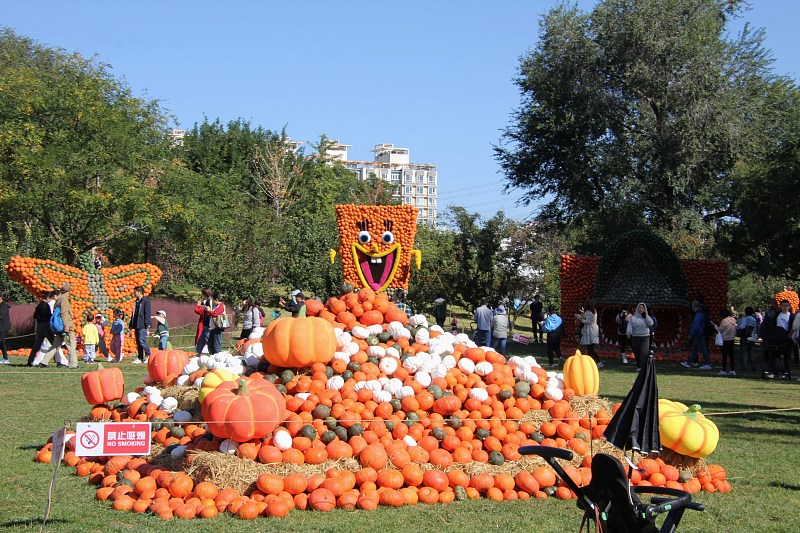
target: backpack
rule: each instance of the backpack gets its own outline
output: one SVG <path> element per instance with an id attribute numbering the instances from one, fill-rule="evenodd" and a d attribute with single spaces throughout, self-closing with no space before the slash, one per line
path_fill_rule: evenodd
<path id="1" fill-rule="evenodd" d="M 49 322 L 51 332 L 55 334 L 60 334 L 64 332 L 64 325 L 63 321 L 61 307 L 59 306 L 55 306 Z"/>

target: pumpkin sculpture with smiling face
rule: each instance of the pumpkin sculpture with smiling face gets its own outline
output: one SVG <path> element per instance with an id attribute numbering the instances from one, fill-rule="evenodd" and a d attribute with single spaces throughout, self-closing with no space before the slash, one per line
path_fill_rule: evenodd
<path id="1" fill-rule="evenodd" d="M 421 251 L 413 249 L 416 230 L 417 209 L 409 205 L 394 206 L 374 205 L 337 205 L 336 210 L 340 242 L 338 252 L 341 258 L 345 282 L 357 287 L 367 287 L 377 292 L 390 288 L 408 288 L 412 255 L 416 260 L 416 267 L 420 269 L 421 259 Z M 337 250 L 331 250 L 331 262 L 333 263 Z"/>
<path id="2" fill-rule="evenodd" d="M 202 416 L 212 434 L 220 438 L 241 442 L 266 437 L 286 418 L 285 398 L 270 381 L 263 379 L 243 379 L 236 382 L 232 381 L 222 383 L 209 393 L 201 404 Z"/>

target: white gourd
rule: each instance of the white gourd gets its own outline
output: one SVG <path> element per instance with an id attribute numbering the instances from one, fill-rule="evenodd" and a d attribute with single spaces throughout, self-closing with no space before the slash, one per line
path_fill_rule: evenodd
<path id="1" fill-rule="evenodd" d="M 186 365 L 184 366 L 182 370 L 182 374 L 189 375 L 199 370 L 199 366 L 196 361 L 192 362 L 191 361 Z"/>
<path id="2" fill-rule="evenodd" d="M 379 367 L 382 372 L 388 376 L 390 376 L 397 370 L 398 366 L 398 359 L 391 357 L 384 357 L 380 362 Z"/>
<path id="3" fill-rule="evenodd" d="M 238 444 L 234 441 L 230 439 L 225 439 L 220 443 L 220 447 L 219 451 L 224 454 L 228 454 L 233 455 L 237 453 L 238 449 Z"/>
<path id="4" fill-rule="evenodd" d="M 129 392 L 124 396 L 123 401 L 124 404 L 128 405 L 133 402 L 141 396 L 137 393 L 135 392 Z"/>
<path id="5" fill-rule="evenodd" d="M 488 390 L 481 388 L 472 388 L 469 393 L 469 397 L 475 399 L 482 402 L 488 399 Z"/>
<path id="6" fill-rule="evenodd" d="M 344 332 L 345 333 L 340 333 L 337 337 L 337 346 L 341 348 L 345 347 L 352 341 L 352 337 L 350 333 Z"/>
<path id="7" fill-rule="evenodd" d="M 400 359 L 401 354 L 400 353 L 396 348 L 392 347 L 388 347 L 385 351 L 385 356 L 387 357 L 391 357 L 396 359 Z"/>
<path id="8" fill-rule="evenodd" d="M 418 330 L 415 336 L 415 341 L 421 343 L 427 343 L 429 340 L 430 336 L 430 332 L 426 329 L 423 328 Z"/>
<path id="9" fill-rule="evenodd" d="M 432 379 L 429 373 L 425 371 L 418 371 L 414 376 L 415 381 L 425 388 L 429 387 L 432 381 Z"/>
<path id="10" fill-rule="evenodd" d="M 412 436 L 408 435 L 407 435 L 403 438 L 403 442 L 409 447 L 415 447 L 418 445 L 416 441 Z"/>
<path id="11" fill-rule="evenodd" d="M 280 431 L 276 431 L 273 435 L 273 445 L 282 451 L 287 450 L 292 447 L 292 438 L 288 431 L 282 430 Z"/>
<path id="12" fill-rule="evenodd" d="M 352 336 L 361 339 L 365 339 L 370 336 L 369 330 L 365 327 L 361 326 L 354 326 L 351 331 Z"/>
<path id="13" fill-rule="evenodd" d="M 559 389 L 560 388 L 548 386 L 545 390 L 545 396 L 549 399 L 557 401 L 563 399 L 563 390 Z"/>
<path id="14" fill-rule="evenodd" d="M 448 369 L 456 368 L 455 367 L 457 363 L 455 357 L 451 355 L 445 355 L 447 356 L 443 357 L 441 363 Z"/>
<path id="15" fill-rule="evenodd" d="M 378 403 L 383 403 L 392 401 L 393 396 L 391 393 L 385 390 L 374 392 L 373 396 L 373 400 Z"/>
<path id="16" fill-rule="evenodd" d="M 373 357 L 381 358 L 385 357 L 386 353 L 386 349 L 384 347 L 375 345 L 377 346 L 372 346 L 368 347 L 367 352 L 368 356 Z"/>
<path id="17" fill-rule="evenodd" d="M 376 336 L 383 332 L 383 328 L 382 324 L 374 324 L 367 327 L 368 331 L 369 331 L 370 335 Z"/>
<path id="18" fill-rule="evenodd" d="M 475 368 L 475 373 L 481 376 L 485 376 L 492 372 L 493 368 L 492 364 L 486 361 L 476 363 Z"/>
<path id="19" fill-rule="evenodd" d="M 327 389 L 339 391 L 344 385 L 344 380 L 342 376 L 336 376 L 332 377 L 328 379 L 326 385 Z"/>
<path id="20" fill-rule="evenodd" d="M 458 367 L 463 373 L 468 375 L 474 373 L 475 369 L 475 363 L 469 359 L 465 358 L 461 358 L 458 362 Z"/>
<path id="21" fill-rule="evenodd" d="M 431 375 L 435 378 L 445 378 L 447 374 L 448 370 L 448 368 L 444 363 L 440 363 L 433 371 Z"/>
<path id="22" fill-rule="evenodd" d="M 410 386 L 405 385 L 401 388 L 397 395 L 398 399 L 402 399 L 406 397 L 413 396 L 415 395 L 414 389 Z"/>

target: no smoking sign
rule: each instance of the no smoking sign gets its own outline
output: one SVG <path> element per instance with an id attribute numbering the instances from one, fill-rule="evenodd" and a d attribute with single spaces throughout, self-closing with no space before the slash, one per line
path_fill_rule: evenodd
<path id="1" fill-rule="evenodd" d="M 76 428 L 75 454 L 80 457 L 93 456 L 134 455 L 150 455 L 150 424 L 146 422 L 137 422 L 135 423 L 77 423 Z"/>

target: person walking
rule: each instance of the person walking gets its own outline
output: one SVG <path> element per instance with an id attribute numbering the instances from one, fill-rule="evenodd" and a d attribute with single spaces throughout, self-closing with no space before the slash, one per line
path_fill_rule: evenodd
<path id="1" fill-rule="evenodd" d="M 624 305 L 615 318 L 617 326 L 618 341 L 620 348 L 620 356 L 623 365 L 628 363 L 626 351 L 626 343 L 628 339 L 627 333 L 630 316 Z"/>
<path id="2" fill-rule="evenodd" d="M 735 318 L 731 314 L 730 309 L 723 309 L 720 313 L 720 323 L 714 327 L 720 335 L 723 342 L 721 350 L 722 356 L 722 369 L 719 373 L 720 376 L 736 376 L 734 354 L 735 347 L 734 346 L 737 327 Z M 729 359 L 731 368 L 730 372 L 727 371 L 727 363 Z"/>
<path id="3" fill-rule="evenodd" d="M 137 346 L 137 358 L 133 362 L 135 365 L 149 362 L 150 349 L 147 343 L 147 337 L 148 329 L 152 326 L 151 313 L 151 303 L 149 298 L 144 295 L 144 289 L 141 285 L 134 288 L 134 296 L 136 300 L 134 304 L 134 310 L 129 326 L 134 332 Z"/>
<path id="4" fill-rule="evenodd" d="M 11 328 L 10 311 L 10 307 L 7 301 L 8 297 L 6 292 L 0 292 L 0 348 L 3 357 L 0 361 L 0 364 L 10 364 L 6 341 L 6 337 Z"/>
<path id="5" fill-rule="evenodd" d="M 691 343 L 692 348 L 688 361 L 681 362 L 681 365 L 687 368 L 696 368 L 698 364 L 699 353 L 703 355 L 703 366 L 700 367 L 701 370 L 711 370 L 709 351 L 706 344 L 706 328 L 707 316 L 704 308 L 698 299 L 692 302 L 692 309 L 694 316 L 688 338 Z"/>
<path id="6" fill-rule="evenodd" d="M 650 355 L 651 328 L 653 324 L 653 318 L 648 315 L 648 311 L 645 303 L 642 302 L 637 305 L 636 310 L 629 320 L 626 334 L 631 343 L 631 347 L 635 357 L 637 368 L 637 372 L 642 369 L 647 357 Z"/>
<path id="7" fill-rule="evenodd" d="M 207 346 L 209 337 L 210 321 L 210 317 L 207 310 L 211 307 L 212 290 L 206 286 L 202 290 L 202 299 L 195 304 L 194 312 L 199 315 L 196 333 L 196 339 L 195 350 L 198 355 L 202 353 Z"/>
<path id="8" fill-rule="evenodd" d="M 768 308 L 765 314 L 764 320 L 759 332 L 764 349 L 765 368 L 762 373 L 762 378 L 776 378 L 780 370 L 778 364 L 782 358 L 784 378 L 790 379 L 791 340 L 790 332 L 794 317 L 791 313 L 791 308 L 788 300 L 782 300 L 780 309 L 773 307 Z"/>
<path id="9" fill-rule="evenodd" d="M 505 308 L 502 305 L 497 308 L 496 312 L 491 321 L 491 328 L 492 342 L 491 347 L 497 351 L 505 357 L 506 355 L 507 340 L 510 324 Z"/>
<path id="10" fill-rule="evenodd" d="M 53 314 L 59 315 L 63 324 L 63 330 L 58 332 L 54 332 L 54 340 L 51 347 L 44 356 L 39 366 L 42 367 L 47 367 L 50 360 L 56 352 L 61 350 L 61 345 L 66 344 L 68 351 L 68 368 L 77 368 L 78 364 L 76 350 L 75 325 L 70 301 L 71 291 L 71 284 L 65 282 L 62 284 L 61 293 L 56 300 L 53 309 Z"/>
<path id="11" fill-rule="evenodd" d="M 474 312 L 474 320 L 476 324 L 476 332 L 475 341 L 478 346 L 491 346 L 491 321 L 494 315 L 493 311 L 488 307 L 488 301 L 484 300 L 479 308 Z"/>
<path id="12" fill-rule="evenodd" d="M 227 326 L 227 318 L 225 305 L 221 302 L 222 296 L 220 293 L 214 293 L 212 296 L 211 304 L 207 310 L 210 320 L 210 326 L 208 340 L 208 348 L 210 353 L 215 354 L 222 351 L 222 335 Z"/>
<path id="13" fill-rule="evenodd" d="M 756 370 L 756 368 L 753 351 L 758 334 L 758 324 L 754 314 L 754 308 L 748 305 L 745 309 L 745 314 L 738 323 L 738 335 L 740 339 L 740 358 L 739 365 L 741 370 Z"/>
<path id="14" fill-rule="evenodd" d="M 154 336 L 158 337 L 158 350 L 166 350 L 169 339 L 169 327 L 167 319 L 167 314 L 165 310 L 160 310 L 152 317 L 156 322 L 156 329 Z"/>
<path id="15" fill-rule="evenodd" d="M 112 362 L 119 363 L 124 359 L 123 346 L 123 338 L 125 325 L 123 319 L 123 312 L 118 309 L 114 309 L 114 320 L 112 323 L 110 332 L 112 336 L 111 347 L 111 352 L 115 356 Z"/>
<path id="16" fill-rule="evenodd" d="M 599 357 L 596 351 L 596 347 L 599 343 L 599 327 L 597 321 L 597 315 L 596 310 L 592 301 L 588 301 L 583 308 L 583 313 L 576 314 L 576 321 L 581 322 L 581 336 L 579 344 L 588 348 L 588 353 L 597 364 L 597 368 L 604 368 L 603 363 L 599 361 Z"/>
<path id="17" fill-rule="evenodd" d="M 437 297 L 433 302 L 434 306 L 433 316 L 437 324 L 444 329 L 445 322 L 448 314 L 447 305 L 446 301 L 443 295 L 440 292 Z"/>
<path id="18" fill-rule="evenodd" d="M 535 294 L 533 300 L 533 301 L 530 305 L 530 316 L 532 324 L 532 340 L 539 343 L 543 342 L 543 338 L 542 323 L 545 319 L 544 314 L 543 304 L 540 300 L 540 294 Z"/>
<path id="19" fill-rule="evenodd" d="M 560 346 L 563 334 L 563 319 L 558 315 L 553 306 L 549 306 L 547 311 L 548 315 L 542 326 L 543 333 L 546 333 L 547 349 L 548 360 L 550 365 L 554 365 L 554 356 L 557 356 L 560 362 L 563 358 Z"/>
<path id="20" fill-rule="evenodd" d="M 52 344 L 53 340 L 53 335 L 50 329 L 49 323 L 51 314 L 51 309 L 49 303 L 51 295 L 51 291 L 42 291 L 41 298 L 34 311 L 33 316 L 35 323 L 35 336 L 33 345 L 26 366 L 32 367 L 36 357 L 41 348 L 45 338 Z"/>

